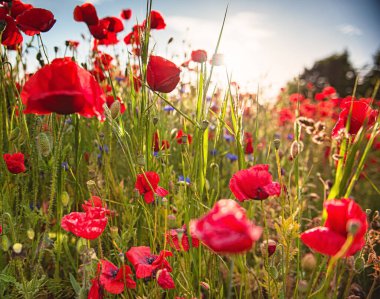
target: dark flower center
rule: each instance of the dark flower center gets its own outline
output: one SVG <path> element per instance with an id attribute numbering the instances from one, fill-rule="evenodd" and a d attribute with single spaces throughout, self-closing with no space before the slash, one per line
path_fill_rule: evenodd
<path id="1" fill-rule="evenodd" d="M 114 278 L 116 277 L 119 270 L 117 269 L 112 271 L 111 272 L 111 277 Z"/>
<path id="2" fill-rule="evenodd" d="M 151 265 L 156 259 L 158 257 L 153 256 L 150 256 L 146 257 L 146 259 L 147 263 Z"/>

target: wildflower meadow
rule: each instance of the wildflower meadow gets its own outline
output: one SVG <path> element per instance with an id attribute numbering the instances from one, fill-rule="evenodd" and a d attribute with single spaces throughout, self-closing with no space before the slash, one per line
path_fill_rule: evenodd
<path id="1" fill-rule="evenodd" d="M 180 61 L 157 53 L 155 35 L 167 27 L 165 13 L 155 9 L 155 1 L 140 2 L 145 18 L 137 21 L 128 5 L 115 16 L 105 16 L 96 3 L 80 2 L 71 8 L 71 20 L 57 20 L 52 11 L 18 0 L 0 0 L 0 218 L 0 298 L 173 298 L 177 299 L 246 298 L 380 298 L 380 139 L 379 96 L 380 76 L 376 68 L 368 84 L 363 84 L 355 74 L 351 76 L 350 93 L 345 93 L 331 82 L 298 77 L 279 91 L 275 101 L 267 102 L 258 85 L 257 92 L 243 92 L 227 71 L 225 86 L 215 85 L 214 73 L 224 68 L 223 54 L 218 51 L 229 12 L 227 7 L 220 19 L 220 30 L 209 37 L 215 43 L 213 52 L 195 48 L 184 53 Z M 45 32 L 53 32 L 58 21 L 79 23 L 85 33 L 82 40 L 65 40 L 63 51 L 55 49 L 44 41 Z M 116 45 L 125 48 L 125 56 L 111 54 Z M 30 73 L 25 65 L 33 59 L 34 71 Z M 88 53 L 80 49 L 83 43 L 89 45 Z"/>

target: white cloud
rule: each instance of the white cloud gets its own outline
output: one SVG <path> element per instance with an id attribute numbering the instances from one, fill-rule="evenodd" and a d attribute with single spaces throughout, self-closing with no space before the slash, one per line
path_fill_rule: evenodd
<path id="1" fill-rule="evenodd" d="M 349 24 L 343 24 L 337 27 L 340 32 L 346 35 L 355 36 L 361 36 L 363 34 L 361 30 L 357 27 Z"/>

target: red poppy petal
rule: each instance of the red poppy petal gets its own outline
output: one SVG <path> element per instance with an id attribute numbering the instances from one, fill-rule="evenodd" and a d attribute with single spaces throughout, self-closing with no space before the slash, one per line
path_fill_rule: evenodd
<path id="1" fill-rule="evenodd" d="M 159 196 L 162 197 L 166 196 L 169 192 L 165 189 L 159 186 L 158 186 L 156 190 L 155 189 L 155 193 Z"/>
<path id="2" fill-rule="evenodd" d="M 334 256 L 342 247 L 346 240 L 346 238 L 339 234 L 326 227 L 317 227 L 312 229 L 308 230 L 301 234 L 300 238 L 305 245 L 317 252 L 330 256 Z"/>

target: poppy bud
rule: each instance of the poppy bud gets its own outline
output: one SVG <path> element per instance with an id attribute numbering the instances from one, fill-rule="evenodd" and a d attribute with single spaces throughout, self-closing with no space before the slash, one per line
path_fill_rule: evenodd
<path id="1" fill-rule="evenodd" d="M 181 135 L 182 144 L 186 144 L 188 139 L 188 136 L 187 135 L 183 135 L 182 137 Z"/>
<path id="2" fill-rule="evenodd" d="M 207 291 L 207 293 L 210 289 L 210 285 L 208 283 L 204 282 L 200 282 L 201 289 L 204 291 Z"/>
<path id="3" fill-rule="evenodd" d="M 363 257 L 359 257 L 355 259 L 354 266 L 356 271 L 360 273 L 360 272 L 364 270 L 365 265 L 365 261 Z"/>
<path id="4" fill-rule="evenodd" d="M 209 124 L 210 123 L 206 120 L 202 120 L 201 125 L 202 130 L 206 130 L 208 128 Z"/>
<path id="5" fill-rule="evenodd" d="M 290 153 L 292 159 L 295 159 L 298 155 L 300 153 L 303 151 L 303 144 L 302 142 L 294 141 L 291 146 Z"/>
<path id="6" fill-rule="evenodd" d="M 280 144 L 281 143 L 279 139 L 274 139 L 273 143 L 276 150 L 279 150 Z"/>
<path id="7" fill-rule="evenodd" d="M 27 235 L 30 240 L 33 240 L 35 236 L 35 233 L 33 229 L 31 228 L 30 227 L 27 231 Z"/>
<path id="8" fill-rule="evenodd" d="M 111 226 L 110 228 L 110 232 L 112 239 L 114 239 L 118 237 L 118 227 L 114 226 Z"/>
<path id="9" fill-rule="evenodd" d="M 366 211 L 365 211 L 367 215 L 369 215 L 373 212 L 372 211 L 371 209 L 366 209 Z"/>
<path id="10" fill-rule="evenodd" d="M 154 117 L 153 120 L 153 124 L 156 125 L 157 124 L 159 120 L 158 117 Z"/>
<path id="11" fill-rule="evenodd" d="M 69 195 L 65 190 L 61 195 L 61 201 L 64 207 L 68 207 L 67 206 L 69 203 L 70 199 Z"/>
<path id="12" fill-rule="evenodd" d="M 52 148 L 48 135 L 45 133 L 40 133 L 37 137 L 37 147 L 39 152 L 43 157 L 47 157 L 51 152 Z"/>
<path id="13" fill-rule="evenodd" d="M 307 272 L 310 272 L 314 270 L 317 264 L 316 258 L 315 257 L 312 253 L 308 253 L 302 258 L 301 265 L 303 270 Z"/>
<path id="14" fill-rule="evenodd" d="M 96 186 L 96 183 L 92 180 L 87 181 L 86 183 L 88 187 L 95 186 Z"/>
<path id="15" fill-rule="evenodd" d="M 16 128 L 12 130 L 9 138 L 10 141 L 13 141 L 17 139 L 19 135 L 20 131 L 20 130 L 17 126 Z"/>
<path id="16" fill-rule="evenodd" d="M 117 118 L 120 114 L 121 104 L 118 100 L 115 100 L 111 105 L 110 110 L 110 114 L 112 118 L 113 119 Z"/>
<path id="17" fill-rule="evenodd" d="M 269 273 L 272 278 L 273 276 L 273 279 L 277 279 L 278 277 L 278 271 L 276 267 L 272 266 L 269 268 Z"/>
<path id="18" fill-rule="evenodd" d="M 178 131 L 179 130 L 175 128 L 173 129 L 172 129 L 170 134 L 172 139 L 174 139 L 176 136 Z"/>
<path id="19" fill-rule="evenodd" d="M 55 45 L 54 50 L 55 54 L 57 54 L 59 50 L 60 49 L 56 46 Z"/>
<path id="20" fill-rule="evenodd" d="M 2 246 L 2 250 L 4 251 L 8 251 L 8 250 L 10 246 L 10 242 L 7 236 L 6 235 L 2 235 L 1 246 Z"/>
<path id="21" fill-rule="evenodd" d="M 298 286 L 298 288 L 301 293 L 305 293 L 308 289 L 308 282 L 305 280 L 300 280 Z"/>
<path id="22" fill-rule="evenodd" d="M 138 155 L 137 158 L 136 163 L 141 166 L 145 166 L 145 159 L 144 155 Z"/>
<path id="23" fill-rule="evenodd" d="M 23 246 L 21 243 L 15 243 L 12 247 L 13 251 L 17 254 L 20 254 L 22 250 Z"/>
<path id="24" fill-rule="evenodd" d="M 361 224 L 358 220 L 352 219 L 347 222 L 347 226 L 346 228 L 348 233 L 349 233 L 354 236 L 355 236 L 360 229 L 361 228 Z"/>
<path id="25" fill-rule="evenodd" d="M 267 254 L 265 253 L 268 253 L 268 257 L 272 256 L 276 250 L 277 243 L 274 240 L 270 239 L 268 241 L 266 240 L 263 241 L 260 246 L 260 249 L 263 256 Z"/>

